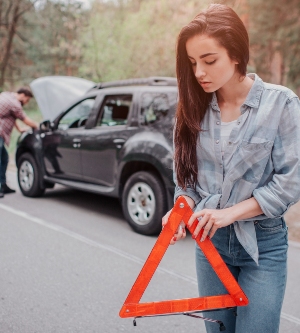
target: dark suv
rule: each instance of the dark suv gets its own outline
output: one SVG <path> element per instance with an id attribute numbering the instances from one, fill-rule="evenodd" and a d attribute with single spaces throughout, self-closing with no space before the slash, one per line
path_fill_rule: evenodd
<path id="1" fill-rule="evenodd" d="M 150 77 L 152 78 L 126 80 L 103 83 L 92 88 L 52 121 L 41 122 L 40 130 L 23 133 L 19 138 L 16 154 L 19 185 L 23 195 L 31 197 L 41 196 L 47 188 L 52 188 L 56 183 L 82 190 L 120 198 L 125 218 L 135 231 L 148 235 L 158 233 L 161 229 L 161 218 L 172 205 L 174 185 L 172 178 L 172 163 L 173 159 L 172 140 L 172 131 L 177 100 L 177 82 L 175 78 L 161 77 Z"/>

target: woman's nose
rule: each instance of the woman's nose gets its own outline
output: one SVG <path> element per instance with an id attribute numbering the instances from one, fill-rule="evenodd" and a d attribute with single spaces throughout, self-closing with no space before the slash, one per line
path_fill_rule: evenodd
<path id="1" fill-rule="evenodd" d="M 195 72 L 195 76 L 198 80 L 199 79 L 203 78 L 206 74 L 201 66 L 197 65 L 196 66 Z"/>

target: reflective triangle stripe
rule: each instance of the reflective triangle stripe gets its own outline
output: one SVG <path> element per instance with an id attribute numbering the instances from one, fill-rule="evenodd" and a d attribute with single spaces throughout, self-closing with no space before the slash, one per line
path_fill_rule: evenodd
<path id="1" fill-rule="evenodd" d="M 186 225 L 193 212 L 186 201 L 183 197 L 179 197 L 176 202 L 172 210 L 167 223 L 160 234 L 150 254 L 127 297 L 119 314 L 122 318 L 168 314 L 227 308 L 238 306 L 244 306 L 248 304 L 248 299 L 226 265 L 211 241 L 208 237 L 202 243 L 200 241 L 203 230 L 198 234 L 195 240 L 196 241 L 219 278 L 224 285 L 229 294 L 185 299 L 143 303 L 139 303 L 146 289 L 166 251 L 181 221 L 183 221 Z M 197 226 L 197 219 L 191 227 L 187 227 L 192 234 Z"/>

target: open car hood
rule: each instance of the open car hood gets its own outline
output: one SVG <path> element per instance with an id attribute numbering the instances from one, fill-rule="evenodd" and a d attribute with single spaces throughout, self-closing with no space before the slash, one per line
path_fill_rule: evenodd
<path id="1" fill-rule="evenodd" d="M 81 96 L 88 90 L 94 86 L 95 86 L 95 82 L 90 81 L 80 78 L 68 76 L 47 76 L 36 79 L 30 83 L 30 86 L 44 119 L 53 120 L 63 111 L 74 101 Z"/>

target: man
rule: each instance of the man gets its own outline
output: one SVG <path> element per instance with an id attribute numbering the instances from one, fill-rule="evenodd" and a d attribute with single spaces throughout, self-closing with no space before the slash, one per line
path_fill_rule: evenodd
<path id="1" fill-rule="evenodd" d="M 4 197 L 4 194 L 13 193 L 16 191 L 9 188 L 6 183 L 6 171 L 9 157 L 6 149 L 4 145 L 8 146 L 10 141 L 10 136 L 13 128 L 15 125 L 19 132 L 23 132 L 16 123 L 16 119 L 20 119 L 22 121 L 27 125 L 35 129 L 39 127 L 38 123 L 27 117 L 22 108 L 22 106 L 28 103 L 33 96 L 30 90 L 26 88 L 20 88 L 17 93 L 11 92 L 4 92 L 0 94 L 0 198 Z"/>

